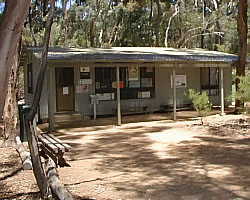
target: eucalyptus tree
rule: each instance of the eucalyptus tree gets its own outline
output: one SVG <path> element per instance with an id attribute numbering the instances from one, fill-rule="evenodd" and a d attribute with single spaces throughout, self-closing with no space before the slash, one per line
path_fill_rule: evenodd
<path id="1" fill-rule="evenodd" d="M 184 47 L 191 48 L 200 47 L 213 50 L 217 50 L 231 52 L 237 52 L 237 46 L 236 16 L 237 4 L 231 0 L 222 1 L 214 0 L 196 0 L 194 1 L 182 0 L 103 0 L 58 0 L 58 5 L 55 15 L 55 21 L 52 26 L 52 30 L 50 46 L 73 46 L 80 47 L 125 46 L 166 46 L 178 48 Z M 31 12 L 33 21 L 36 20 L 36 24 L 32 24 L 34 36 L 29 28 L 24 29 L 24 42 L 27 44 L 35 43 L 34 37 L 38 45 L 42 45 L 42 37 L 44 33 L 44 25 L 46 20 L 43 16 L 44 6 L 43 0 L 32 0 L 32 7 L 37 1 L 35 10 Z M 29 26 L 28 19 L 27 21 L 27 27 Z M 63 5 L 67 2 L 67 6 Z"/>
<path id="2" fill-rule="evenodd" d="M 9 79 L 11 70 L 16 52 L 18 42 L 19 42 L 23 25 L 30 2 L 30 0 L 17 1 L 13 0 L 6 0 L 5 7 L 1 21 L 0 30 L 0 42 L 1 40 L 0 47 L 0 83 L 1 87 L 0 92 L 1 93 L 0 98 L 0 118 L 3 114 L 3 109 L 7 92 L 8 84 Z M 12 14 L 15 13 L 15 15 Z"/>
<path id="3" fill-rule="evenodd" d="M 241 76 L 245 76 L 245 66 L 246 62 L 247 46 L 247 31 L 248 33 L 247 24 L 247 15 L 248 7 L 247 0 L 241 0 L 239 1 L 238 10 L 237 22 L 238 40 L 238 57 L 236 69 L 236 74 L 238 77 Z M 235 104 L 236 109 L 236 113 L 238 111 L 240 106 L 243 102 L 239 101 L 241 100 L 236 100 L 236 106 Z M 236 89 L 238 92 L 239 88 L 240 79 L 236 79 Z"/>

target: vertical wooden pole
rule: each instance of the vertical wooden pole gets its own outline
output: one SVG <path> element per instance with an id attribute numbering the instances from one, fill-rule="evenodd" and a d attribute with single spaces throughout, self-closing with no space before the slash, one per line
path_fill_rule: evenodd
<path id="1" fill-rule="evenodd" d="M 47 82 L 48 98 L 48 110 L 49 126 L 49 132 L 53 132 L 55 130 L 54 125 L 54 115 L 53 111 L 54 113 L 53 98 L 56 96 L 53 93 L 52 89 L 53 87 L 52 88 L 53 76 L 53 69 L 49 66 L 48 65 L 47 74 Z"/>
<path id="2" fill-rule="evenodd" d="M 94 114 L 94 120 L 96 120 L 96 102 L 94 102 L 93 106 L 94 112 L 93 110 Z"/>
<path id="3" fill-rule="evenodd" d="M 224 115 L 224 79 L 223 75 L 224 71 L 222 66 L 220 69 L 220 91 L 221 95 L 220 93 L 221 99 L 221 115 Z"/>
<path id="4" fill-rule="evenodd" d="M 176 112 L 176 76 L 175 67 L 173 69 L 173 79 L 172 77 L 173 84 L 172 82 L 173 88 L 173 120 L 175 121 L 177 119 Z M 177 64 L 175 64 L 176 67 Z"/>
<path id="5" fill-rule="evenodd" d="M 121 124 L 121 110 L 120 95 L 120 85 L 119 72 L 119 68 L 117 65 L 116 70 L 116 79 L 117 87 L 116 85 L 117 91 L 117 121 L 118 119 L 117 125 L 120 126 Z"/>

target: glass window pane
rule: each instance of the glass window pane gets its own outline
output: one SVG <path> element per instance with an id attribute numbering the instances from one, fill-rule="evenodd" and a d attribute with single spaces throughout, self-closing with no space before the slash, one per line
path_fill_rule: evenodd
<path id="1" fill-rule="evenodd" d="M 200 71 L 200 76 L 201 86 L 209 86 L 209 68 L 205 67 L 207 68 L 201 68 Z"/>
<path id="2" fill-rule="evenodd" d="M 218 85 L 218 68 L 210 68 L 210 85 Z"/>

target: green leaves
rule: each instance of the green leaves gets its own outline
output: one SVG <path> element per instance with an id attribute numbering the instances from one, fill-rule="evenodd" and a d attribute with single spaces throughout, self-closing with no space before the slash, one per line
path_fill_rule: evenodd
<path id="1" fill-rule="evenodd" d="M 234 98 L 239 100 L 243 102 L 250 102 L 250 76 L 248 73 L 248 75 L 240 77 L 237 77 L 239 80 L 240 81 L 238 86 L 239 88 L 236 92 L 234 96 Z"/>
<path id="2" fill-rule="evenodd" d="M 193 89 L 189 89 L 188 93 L 184 93 L 192 102 L 196 111 L 198 112 L 201 117 L 201 124 L 203 124 L 203 120 L 205 116 L 206 117 L 209 111 L 211 110 L 212 104 L 209 103 L 209 98 L 205 91 L 199 92 L 197 92 Z"/>

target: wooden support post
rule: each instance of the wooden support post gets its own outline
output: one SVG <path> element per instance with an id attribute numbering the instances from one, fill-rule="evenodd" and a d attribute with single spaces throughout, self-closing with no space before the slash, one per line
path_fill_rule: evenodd
<path id="1" fill-rule="evenodd" d="M 177 119 L 176 112 L 176 72 L 174 67 L 173 72 L 173 79 L 172 77 L 173 84 L 172 82 L 173 88 L 173 120 L 175 121 Z"/>
<path id="2" fill-rule="evenodd" d="M 93 109 L 94 115 L 94 120 L 96 120 L 96 112 L 97 114 L 96 107 L 96 102 L 94 102 L 93 107 L 94 111 Z"/>
<path id="3" fill-rule="evenodd" d="M 221 115 L 222 115 L 226 114 L 224 112 L 224 79 L 223 75 L 224 71 L 222 66 L 220 69 L 220 91 L 221 95 L 220 93 L 221 101 Z"/>
<path id="4" fill-rule="evenodd" d="M 117 121 L 118 119 L 117 125 L 120 126 L 121 124 L 121 109 L 120 94 L 120 85 L 119 72 L 119 68 L 117 65 L 116 70 L 116 79 L 117 87 L 116 85 L 117 91 Z"/>
<path id="5" fill-rule="evenodd" d="M 48 67 L 47 72 L 47 82 L 48 98 L 48 110 L 49 126 L 49 132 L 53 132 L 55 130 L 54 123 L 54 113 L 53 115 L 54 110 L 53 101 L 54 95 L 52 89 L 53 89 L 52 85 L 53 79 L 53 75 L 52 71 L 53 72 L 51 67 Z"/>

